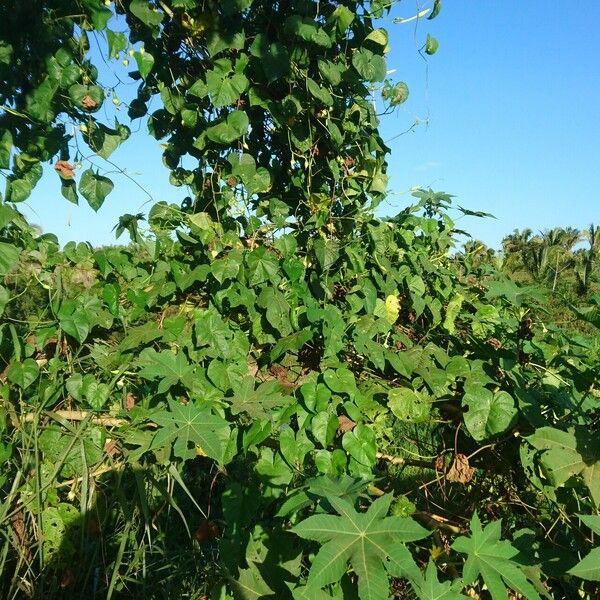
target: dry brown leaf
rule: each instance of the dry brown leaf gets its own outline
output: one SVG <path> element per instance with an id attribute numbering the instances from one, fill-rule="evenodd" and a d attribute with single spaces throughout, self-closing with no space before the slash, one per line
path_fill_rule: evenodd
<path id="1" fill-rule="evenodd" d="M 127 411 L 131 410 L 135 407 L 136 403 L 136 399 L 134 395 L 130 392 L 126 395 L 125 403 L 125 407 Z"/>
<path id="2" fill-rule="evenodd" d="M 445 469 L 445 463 L 444 456 L 442 455 L 438 455 L 435 461 L 435 468 L 437 472 L 443 472 Z"/>
<path id="3" fill-rule="evenodd" d="M 269 374 L 276 378 L 278 382 L 284 389 L 289 391 L 294 389 L 297 386 L 289 380 L 289 369 L 281 365 L 275 364 L 270 365 L 268 370 Z"/>
<path id="4" fill-rule="evenodd" d="M 81 103 L 83 107 L 83 108 L 91 110 L 91 109 L 95 109 L 98 105 L 99 104 L 88 95 L 87 95 L 82 99 Z"/>
<path id="5" fill-rule="evenodd" d="M 213 521 L 207 520 L 203 520 L 193 535 L 193 539 L 201 543 L 210 540 L 214 539 L 219 536 L 219 528 L 217 524 Z"/>
<path id="6" fill-rule="evenodd" d="M 74 172 L 75 166 L 63 160 L 60 160 L 55 163 L 54 168 L 58 172 L 60 176 L 66 179 L 70 179 L 74 177 Z"/>
<path id="7" fill-rule="evenodd" d="M 356 423 L 348 417 L 344 415 L 340 415 L 338 418 L 338 432 L 345 433 L 353 430 L 356 425 Z"/>
<path id="8" fill-rule="evenodd" d="M 25 550 L 25 559 L 27 563 L 31 563 L 32 557 L 26 531 L 25 520 L 25 516 L 22 510 L 20 510 L 11 516 L 11 522 L 12 528 L 18 542 L 19 547 Z"/>
<path id="9" fill-rule="evenodd" d="M 113 459 L 121 454 L 117 441 L 108 439 L 104 445 L 104 451 L 107 456 Z"/>
<path id="10" fill-rule="evenodd" d="M 61 589 L 66 589 L 70 588 L 74 585 L 76 580 L 73 572 L 71 568 L 67 568 L 62 575 L 59 585 Z"/>
<path id="11" fill-rule="evenodd" d="M 487 340 L 487 344 L 496 350 L 500 350 L 503 346 L 501 341 L 496 338 L 492 337 Z"/>
<path id="12" fill-rule="evenodd" d="M 469 465 L 468 459 L 466 455 L 460 453 L 455 456 L 453 463 L 446 476 L 446 479 L 451 482 L 455 482 L 464 484 L 468 483 L 472 480 L 475 469 Z"/>

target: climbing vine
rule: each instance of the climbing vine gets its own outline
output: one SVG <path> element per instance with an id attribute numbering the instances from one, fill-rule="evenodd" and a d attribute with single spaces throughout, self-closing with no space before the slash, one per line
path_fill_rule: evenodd
<path id="1" fill-rule="evenodd" d="M 568 333 L 546 321 L 541 293 L 453 254 L 458 232 L 452 214 L 483 215 L 454 207 L 448 193 L 415 189 L 413 203 L 391 219 L 374 216 L 387 191 L 387 149 L 379 130 L 378 114 L 407 100 L 408 85 L 388 78 L 389 37 L 382 24 L 394 6 L 385 1 L 137 0 L 29 0 L 0 8 L 0 171 L 7 182 L 0 207 L 0 449 L 2 597 L 244 598 L 417 598 L 596 597 L 600 576 L 595 560 L 600 496 L 598 429 L 600 337 Z M 161 144 L 171 183 L 186 191 L 181 205 L 157 202 L 146 215 L 122 215 L 116 233 L 130 232 L 130 245 L 95 248 L 83 243 L 60 247 L 52 234 L 42 234 L 18 212 L 48 165 L 56 171 L 63 197 L 100 210 L 117 184 L 102 167 L 140 121 Z M 575 309 L 594 329 L 600 325 L 594 305 Z M 437 0 L 414 16 L 426 23 L 442 10 Z M 434 55 L 439 42 L 427 33 L 421 51 Z M 136 89 L 105 84 L 109 72 Z"/>

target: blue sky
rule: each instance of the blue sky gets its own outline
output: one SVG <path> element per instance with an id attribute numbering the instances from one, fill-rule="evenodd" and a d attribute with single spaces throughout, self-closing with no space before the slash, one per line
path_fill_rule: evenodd
<path id="1" fill-rule="evenodd" d="M 409 99 L 395 114 L 383 118 L 381 126 L 384 139 L 392 139 L 390 197 L 381 210 L 391 215 L 410 203 L 410 187 L 423 186 L 453 194 L 460 206 L 493 213 L 498 219 L 462 219 L 459 226 L 495 248 L 503 236 L 516 228 L 542 229 L 557 226 L 585 227 L 591 222 L 600 223 L 597 194 L 600 187 L 600 76 L 597 28 L 600 21 L 600 2 L 583 2 L 579 0 L 446 0 L 437 20 L 395 24 L 390 19 L 385 23 L 391 35 L 392 50 L 388 58 L 388 67 L 396 70 L 394 77 L 407 82 L 411 91 Z M 79 207 L 71 204 L 61 197 L 58 178 L 50 169 L 22 210 L 46 231 L 57 233 L 61 242 L 88 240 L 95 244 L 114 242 L 112 228 L 121 213 L 147 212 L 153 200 L 122 174 L 113 176 L 116 188 L 96 215 L 81 198 Z M 110 158 L 155 199 L 178 203 L 185 195 L 185 190 L 168 185 L 168 172 L 162 165 L 158 143 L 146 135 L 144 125 Z M 418 51 L 429 31 L 441 44 L 437 54 L 424 60 Z M 416 12 L 415 1 L 404 0 L 394 10 L 392 16 L 409 17 Z M 412 132 L 399 135 L 417 122 Z"/>

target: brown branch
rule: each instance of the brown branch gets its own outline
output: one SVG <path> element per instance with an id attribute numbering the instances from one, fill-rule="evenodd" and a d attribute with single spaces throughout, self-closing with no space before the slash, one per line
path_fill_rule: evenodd
<path id="1" fill-rule="evenodd" d="M 406 459 L 402 457 L 389 455 L 381 452 L 377 452 L 376 457 L 381 460 L 388 462 L 394 465 L 411 466 L 431 469 L 436 470 L 435 462 L 424 461 L 420 460 Z"/>
<path id="2" fill-rule="evenodd" d="M 72 421 L 76 421 L 81 422 L 87 420 L 91 423 L 108 427 L 119 427 L 131 423 L 127 420 L 122 418 L 98 415 L 92 413 L 87 411 L 67 410 L 48 411 L 46 414 L 51 417 Z M 27 423 L 34 422 L 38 414 L 36 413 L 27 413 L 22 416 L 22 422 Z M 146 426 L 153 428 L 157 427 L 156 423 L 148 422 Z"/>
<path id="3" fill-rule="evenodd" d="M 433 530 L 438 529 L 457 535 L 465 533 L 466 529 L 458 525 L 454 525 L 447 518 L 435 514 L 421 511 L 417 511 L 411 515 L 428 528 Z"/>

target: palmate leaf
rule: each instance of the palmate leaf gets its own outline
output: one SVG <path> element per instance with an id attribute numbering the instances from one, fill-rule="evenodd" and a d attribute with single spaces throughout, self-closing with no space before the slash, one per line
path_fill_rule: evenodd
<path id="1" fill-rule="evenodd" d="M 377 498 L 365 513 L 358 513 L 348 501 L 331 496 L 327 499 L 340 515 L 314 515 L 294 527 L 292 531 L 297 535 L 323 544 L 312 563 L 308 579 L 308 587 L 321 588 L 342 578 L 349 561 L 358 576 L 359 597 L 364 600 L 377 600 L 390 598 L 389 573 L 395 576 L 413 576 L 416 567 L 403 543 L 424 538 L 430 533 L 410 518 L 386 517 L 392 500 L 391 494 Z"/>
<path id="2" fill-rule="evenodd" d="M 461 536 L 453 543 L 452 548 L 456 551 L 468 555 L 463 570 L 463 578 L 467 585 L 475 581 L 480 574 L 491 594 L 493 600 L 504 600 L 508 597 L 507 587 L 521 594 L 529 600 L 541 598 L 534 587 L 529 581 L 522 565 L 515 560 L 520 551 L 507 540 L 501 540 L 501 520 L 495 521 L 482 528 L 478 515 L 475 513 L 471 521 L 471 537 Z"/>
<path id="3" fill-rule="evenodd" d="M 222 418 L 212 414 L 209 407 L 198 408 L 191 402 L 185 405 L 173 401 L 169 403 L 169 410 L 165 410 L 153 415 L 152 419 L 160 427 L 151 443 L 150 449 L 157 449 L 172 445 L 175 456 L 185 460 L 200 455 L 205 455 L 222 463 L 224 450 L 229 433 L 229 426 Z"/>
<path id="4" fill-rule="evenodd" d="M 160 382 L 158 386 L 158 393 L 164 393 L 173 386 L 181 382 L 190 387 L 194 366 L 189 364 L 183 353 L 174 354 L 169 350 L 164 350 L 159 353 L 151 348 L 145 348 L 140 354 L 138 363 L 142 368 L 139 372 L 140 377 L 151 380 L 158 378 Z"/>
<path id="5" fill-rule="evenodd" d="M 262 383 L 255 390 L 255 380 L 252 376 L 247 376 L 234 386 L 234 395 L 231 401 L 231 410 L 233 414 L 238 414 L 243 411 L 253 418 L 268 418 L 273 408 L 278 407 L 290 402 L 293 398 L 290 396 L 286 396 L 281 393 L 283 388 L 277 381 L 273 380 Z"/>
<path id="6" fill-rule="evenodd" d="M 466 597 L 459 592 L 463 585 L 460 579 L 452 581 L 439 582 L 437 575 L 437 570 L 434 563 L 430 560 L 424 578 L 420 573 L 416 580 L 412 582 L 413 588 L 416 593 L 419 600 L 462 600 Z"/>

